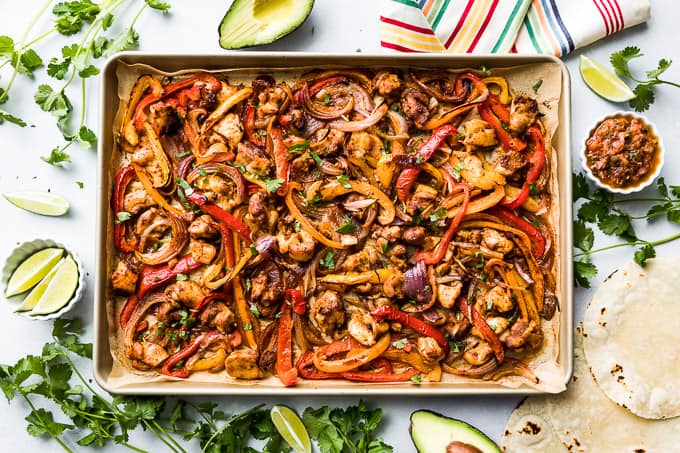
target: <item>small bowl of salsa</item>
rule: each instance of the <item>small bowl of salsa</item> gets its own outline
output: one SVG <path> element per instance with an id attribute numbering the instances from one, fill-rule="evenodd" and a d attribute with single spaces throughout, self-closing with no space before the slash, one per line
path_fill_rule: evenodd
<path id="1" fill-rule="evenodd" d="M 639 191 L 650 185 L 659 174 L 664 162 L 663 148 L 661 140 L 654 127 L 645 117 L 628 112 L 619 111 L 609 115 L 599 121 L 589 134 L 585 141 L 581 156 L 582 162 L 588 176 L 599 186 L 613 192 L 625 194 Z"/>

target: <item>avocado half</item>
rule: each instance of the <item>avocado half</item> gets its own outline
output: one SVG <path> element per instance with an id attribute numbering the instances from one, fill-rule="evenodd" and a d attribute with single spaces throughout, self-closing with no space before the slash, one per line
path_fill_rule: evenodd
<path id="1" fill-rule="evenodd" d="M 252 46 L 271 43 L 297 29 L 308 17 L 314 4 L 314 0 L 235 0 L 222 20 L 218 29 L 220 46 L 225 49 L 235 49 Z"/>
<path id="2" fill-rule="evenodd" d="M 448 445 L 455 441 L 470 447 L 469 451 L 478 451 L 482 453 L 501 453 L 500 449 L 489 437 L 473 426 L 463 421 L 447 417 L 437 413 L 426 410 L 419 410 L 411 413 L 409 431 L 414 445 L 419 453 L 446 453 Z"/>

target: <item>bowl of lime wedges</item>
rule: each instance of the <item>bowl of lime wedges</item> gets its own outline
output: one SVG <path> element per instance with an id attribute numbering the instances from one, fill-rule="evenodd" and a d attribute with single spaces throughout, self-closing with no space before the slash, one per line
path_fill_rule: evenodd
<path id="1" fill-rule="evenodd" d="M 4 286 L 4 297 L 14 305 L 14 312 L 22 316 L 38 320 L 54 319 L 69 311 L 81 299 L 85 285 L 83 266 L 79 257 L 69 246 L 47 239 L 38 239 L 33 241 L 25 242 L 14 249 L 6 260 L 2 272 L 2 282 Z"/>

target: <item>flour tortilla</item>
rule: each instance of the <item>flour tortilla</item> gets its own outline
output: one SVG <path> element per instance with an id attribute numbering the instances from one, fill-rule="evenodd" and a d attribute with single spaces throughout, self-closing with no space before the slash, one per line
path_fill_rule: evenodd
<path id="1" fill-rule="evenodd" d="M 594 377 L 604 393 L 616 403 L 641 417 L 653 419 L 671 418 L 680 415 L 680 323 L 680 258 L 660 258 L 649 261 L 644 269 L 633 262 L 627 263 L 602 284 L 593 297 L 586 311 L 584 319 L 584 349 Z"/>
<path id="2" fill-rule="evenodd" d="M 680 436 L 680 418 L 665 420 L 650 420 L 639 417 L 612 402 L 600 389 L 590 373 L 583 349 L 583 331 L 579 327 L 574 334 L 574 373 L 565 393 L 557 395 L 531 396 L 526 399 L 513 411 L 505 429 L 501 445 L 504 452 L 511 453 L 587 453 L 664 453 L 678 450 L 678 440 Z"/>

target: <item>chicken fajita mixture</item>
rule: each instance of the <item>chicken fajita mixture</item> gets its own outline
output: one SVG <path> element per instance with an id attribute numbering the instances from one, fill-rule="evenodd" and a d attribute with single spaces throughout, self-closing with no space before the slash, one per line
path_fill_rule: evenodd
<path id="1" fill-rule="evenodd" d="M 196 372 L 226 373 L 236 379 L 254 380 L 275 374 L 286 387 L 302 379 L 342 379 L 367 382 L 440 381 L 446 373 L 487 381 L 514 374 L 537 382 L 528 362 L 545 344 L 541 325 L 553 317 L 559 304 L 555 295 L 554 237 L 550 222 L 553 158 L 535 98 L 512 91 L 505 79 L 472 71 L 459 73 L 428 70 L 336 70 L 308 73 L 289 81 L 262 74 L 246 84 L 204 72 L 176 80 L 144 74 L 133 87 L 117 138 L 119 157 L 112 197 L 114 258 L 111 285 L 118 301 L 116 315 L 129 368 L 186 379 Z"/>

